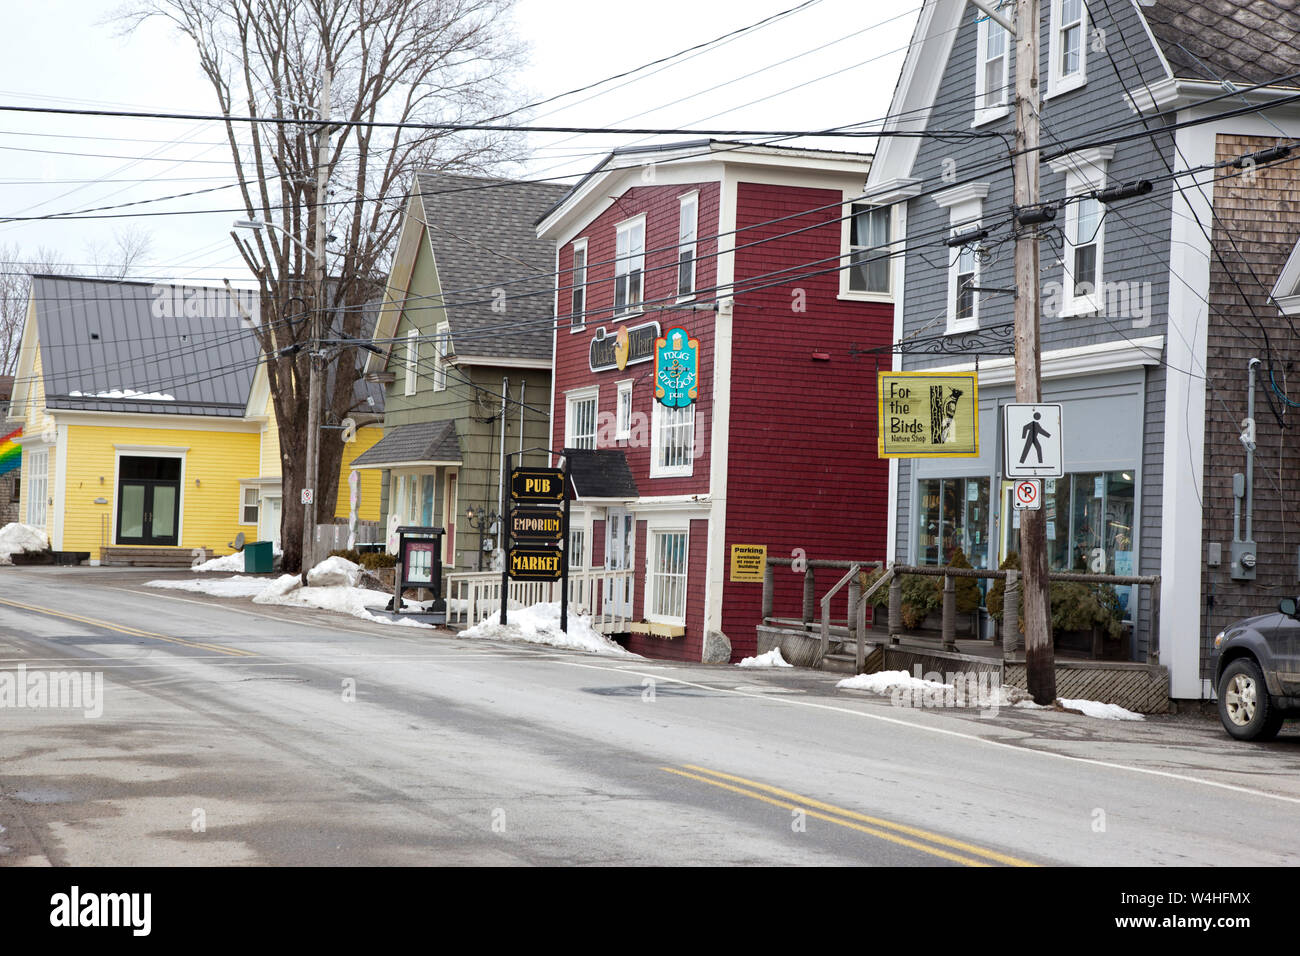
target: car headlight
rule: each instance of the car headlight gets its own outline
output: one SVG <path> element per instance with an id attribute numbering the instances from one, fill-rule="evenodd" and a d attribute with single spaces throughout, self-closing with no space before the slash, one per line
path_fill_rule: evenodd
<path id="1" fill-rule="evenodd" d="M 1220 649 L 1221 644 L 1225 637 L 1225 632 L 1221 631 L 1215 636 L 1213 644 L 1214 649 L 1216 650 Z"/>

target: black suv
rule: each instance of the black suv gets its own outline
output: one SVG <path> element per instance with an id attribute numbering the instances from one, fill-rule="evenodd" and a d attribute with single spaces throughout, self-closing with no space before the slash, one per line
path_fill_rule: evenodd
<path id="1" fill-rule="evenodd" d="M 1215 636 L 1212 661 L 1219 713 L 1223 726 L 1232 737 L 1244 740 L 1266 740 L 1276 736 L 1285 717 L 1300 716 L 1300 621 L 1297 617 L 1297 599 L 1286 598 L 1280 602 L 1278 611 L 1237 622 Z"/>

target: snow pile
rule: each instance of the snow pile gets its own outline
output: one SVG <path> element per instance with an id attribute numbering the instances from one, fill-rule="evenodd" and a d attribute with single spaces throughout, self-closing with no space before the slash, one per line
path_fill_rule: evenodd
<path id="1" fill-rule="evenodd" d="M 1060 708 L 1069 712 L 1074 712 L 1094 718 L 1131 721 L 1144 719 L 1143 715 L 1132 712 L 1118 705 L 1080 699 L 1058 699 L 1057 703 Z"/>
<path id="2" fill-rule="evenodd" d="M 88 393 L 83 393 L 79 391 L 73 391 L 69 393 L 69 397 L 81 397 L 103 399 L 126 400 L 175 401 L 175 396 L 168 394 L 152 392 L 148 393 L 128 388 L 120 389 L 115 388 L 103 391 Z"/>
<path id="3" fill-rule="evenodd" d="M 841 680 L 836 684 L 838 688 L 861 690 L 882 695 L 892 695 L 897 691 L 909 692 L 916 691 L 939 691 L 954 690 L 953 685 L 930 681 L 915 677 L 903 670 L 862 674 Z"/>
<path id="4" fill-rule="evenodd" d="M 11 555 L 18 553 L 32 551 L 43 551 L 49 547 L 49 542 L 44 532 L 33 526 L 17 523 L 10 523 L 0 529 L 0 565 L 12 564 Z"/>
<path id="5" fill-rule="evenodd" d="M 784 660 L 779 646 L 764 654 L 753 657 L 746 657 L 735 666 L 742 667 L 771 668 L 794 667 Z"/>
<path id="6" fill-rule="evenodd" d="M 269 583 L 263 578 L 239 576 L 229 578 L 205 580 L 188 579 L 170 580 L 156 580 L 148 582 L 146 586 L 162 589 L 184 590 L 223 598 L 254 597 L 267 589 Z"/>
<path id="7" fill-rule="evenodd" d="M 526 642 L 613 656 L 639 657 L 593 629 L 589 616 L 569 613 L 567 632 L 559 629 L 560 606 L 558 601 L 519 608 L 510 607 L 506 626 L 501 625 L 498 611 L 475 626 L 461 632 L 462 637 Z"/>
<path id="8" fill-rule="evenodd" d="M 328 558 L 309 570 L 307 576 L 308 585 L 314 587 L 325 587 L 342 586 L 351 588 L 358 586 L 362 572 L 361 566 L 338 555 Z"/>
<path id="9" fill-rule="evenodd" d="M 216 557 L 192 567 L 191 570 L 197 572 L 231 572 L 242 573 L 245 569 L 244 555 L 241 551 L 226 556 Z"/>

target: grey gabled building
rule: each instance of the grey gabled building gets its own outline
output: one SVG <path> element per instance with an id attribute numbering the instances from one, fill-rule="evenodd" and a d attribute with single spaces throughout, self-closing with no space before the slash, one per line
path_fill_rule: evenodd
<path id="1" fill-rule="evenodd" d="M 469 526 L 467 512 L 496 513 L 499 508 L 502 452 L 545 446 L 548 442 L 554 290 L 554 250 L 535 236 L 533 223 L 566 192 L 564 186 L 430 172 L 418 176 L 418 189 L 410 199 L 385 298 L 373 335 L 386 354 L 368 358 L 367 375 L 386 384 L 385 435 L 352 465 L 383 472 L 384 520 L 390 530 L 402 524 L 446 527 L 444 561 L 448 571 L 473 571 L 488 567 L 496 537 Z M 527 461 L 544 465 L 545 454 L 533 453 Z"/>
<path id="2" fill-rule="evenodd" d="M 1300 134 L 1295 105 L 1299 16 L 1272 0 L 1043 0 L 1041 29 L 1042 199 L 1057 208 L 1041 247 L 1043 400 L 1063 403 L 1065 475 L 1044 487 L 1051 567 L 1162 576 L 1164 588 L 1157 643 L 1176 699 L 1211 696 L 1204 660 L 1226 610 L 1275 603 L 1275 588 L 1296 590 L 1296 545 L 1265 548 L 1259 518 L 1260 566 L 1257 581 L 1234 579 L 1220 491 L 1242 467 L 1242 448 L 1235 433 L 1214 432 L 1206 422 L 1245 417 L 1246 356 L 1263 348 L 1262 337 L 1241 329 L 1278 322 L 1268 295 L 1286 253 L 1254 276 L 1244 263 L 1252 237 L 1224 224 L 1219 205 L 1243 184 L 1223 175 L 1249 175 L 1256 161 L 1239 158 Z M 888 235 L 874 234 L 869 244 L 893 259 L 884 290 L 897 298 L 895 368 L 979 368 L 980 457 L 896 461 L 891 472 L 897 495 L 890 523 L 890 556 L 904 562 L 940 563 L 959 545 L 977 566 L 994 567 L 1017 545 L 1009 482 L 1002 476 L 998 409 L 1014 398 L 1010 327 L 1013 317 L 1013 187 L 1009 158 L 1014 126 L 1014 43 L 990 18 L 963 0 L 926 0 L 890 111 L 886 131 L 942 133 L 882 139 L 864 197 Z M 1122 594 L 1132 635 L 1128 656 L 1142 660 L 1153 637 L 1146 595 Z M 1147 179 L 1152 191 L 1123 201 L 1102 202 L 1101 189 Z M 1270 339 L 1271 365 L 1283 369 L 1296 345 L 1293 332 Z M 1277 195 L 1258 193 L 1259 215 L 1277 218 Z M 925 338 L 940 354 L 909 350 Z M 950 238 L 988 235 L 950 247 Z"/>

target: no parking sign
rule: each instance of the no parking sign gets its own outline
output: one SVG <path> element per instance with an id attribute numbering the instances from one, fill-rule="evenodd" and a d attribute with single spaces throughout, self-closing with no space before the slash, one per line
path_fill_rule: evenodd
<path id="1" fill-rule="evenodd" d="M 1013 499 L 1015 510 L 1039 510 L 1041 506 L 1041 481 L 1034 479 L 1023 479 L 1015 482 Z"/>

